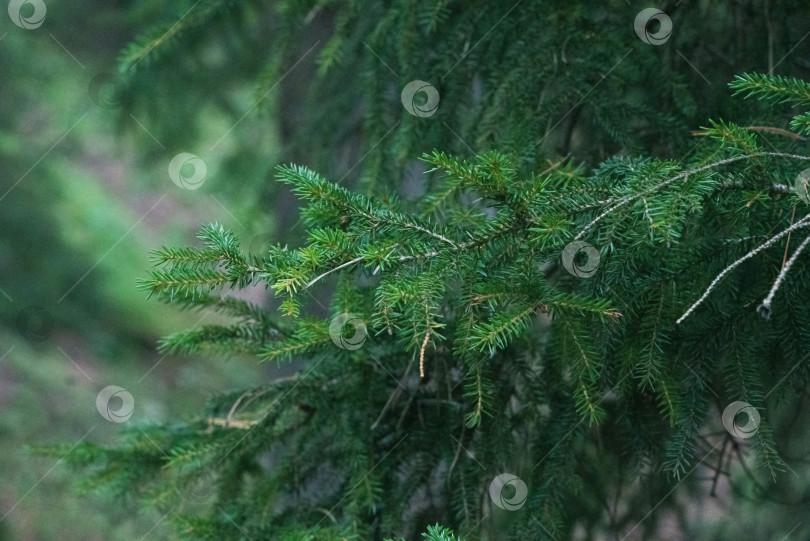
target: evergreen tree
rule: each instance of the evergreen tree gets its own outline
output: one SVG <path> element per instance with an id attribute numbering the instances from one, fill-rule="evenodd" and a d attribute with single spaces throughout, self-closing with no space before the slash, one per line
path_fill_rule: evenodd
<path id="1" fill-rule="evenodd" d="M 110 449 L 87 443 L 48 451 L 91 469 L 84 485 L 149 502 L 184 535 L 194 539 L 562 539 L 574 536 L 657 536 L 664 510 L 682 507 L 671 494 L 708 490 L 696 480 L 699 467 L 720 475 L 733 465 L 748 468 L 743 451 L 753 451 L 760 468 L 748 474 L 764 499 L 788 466 L 782 451 L 799 434 L 782 420 L 799 410 L 810 375 L 802 352 L 808 347 L 808 272 L 801 264 L 809 223 L 805 146 L 810 124 L 804 111 L 790 116 L 787 105 L 810 106 L 810 83 L 775 75 L 744 72 L 730 83 L 737 96 L 728 103 L 728 88 L 695 91 L 667 57 L 664 68 L 649 41 L 667 28 L 640 27 L 639 39 L 616 28 L 632 28 L 630 14 L 577 8 L 558 2 L 508 5 L 482 1 L 474 8 L 450 2 L 279 2 L 273 38 L 287 54 L 300 48 L 302 28 L 328 11 L 337 28 L 317 53 L 322 74 L 302 104 L 320 99 L 324 106 L 286 139 L 301 157 L 315 115 L 323 114 L 321 135 L 349 132 L 354 153 L 367 152 L 353 189 L 340 184 L 356 167 L 342 166 L 331 143 L 311 159 L 325 169 L 296 164 L 276 166 L 274 177 L 302 201 L 306 238 L 256 253 L 223 224 L 209 224 L 201 229 L 201 247 L 163 247 L 152 254 L 156 266 L 140 285 L 152 296 L 190 310 L 215 310 L 231 320 L 165 336 L 158 347 L 165 353 L 257 356 L 262 362 L 304 362 L 293 375 L 214 396 L 196 419 L 126 428 L 120 445 Z M 234 2 L 205 2 L 169 36 L 188 41 Z M 124 54 L 124 68 L 146 59 L 158 66 L 168 54 L 159 46 L 166 31 L 149 34 Z M 234 291 L 257 285 L 267 288 L 278 302 L 278 311 L 241 300 Z M 707 30 L 699 19 L 720 8 L 701 3 L 681 19 L 686 37 Z M 425 171 L 414 193 L 396 194 L 393 186 L 404 170 Z M 443 82 L 421 87 L 425 102 L 393 93 L 412 79 Z M 767 5 L 766 28 L 779 13 L 802 13 L 796 4 Z M 744 56 L 763 42 L 740 38 L 733 53 Z M 345 83 L 359 71 L 334 73 L 333 65 L 362 65 L 359 82 Z M 397 66 L 388 81 L 380 77 L 379 61 Z M 274 63 L 260 81 L 273 81 L 285 64 Z M 362 121 L 349 114 L 363 100 Z M 442 97 L 433 119 L 433 89 Z M 402 97 L 405 111 L 386 106 Z"/>

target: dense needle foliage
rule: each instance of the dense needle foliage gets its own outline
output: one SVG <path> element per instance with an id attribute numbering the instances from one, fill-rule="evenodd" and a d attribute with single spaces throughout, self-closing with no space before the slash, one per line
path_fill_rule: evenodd
<path id="1" fill-rule="evenodd" d="M 300 198 L 305 239 L 251 254 L 234 231 L 217 222 L 201 228 L 201 246 L 155 250 L 153 271 L 140 285 L 153 296 L 191 310 L 214 310 L 231 321 L 167 335 L 158 346 L 165 354 L 252 354 L 264 362 L 297 362 L 294 375 L 214 396 L 198 417 L 167 424 L 129 427 L 120 445 L 110 450 L 88 443 L 75 447 L 65 460 L 91 466 L 84 484 L 147 501 L 189 538 L 302 539 L 375 539 L 419 536 L 431 539 L 560 539 L 580 535 L 654 534 L 674 488 L 709 490 L 695 481 L 697 468 L 721 473 L 751 450 L 760 468 L 750 478 L 772 485 L 786 470 L 777 440 L 776 412 L 797 409 L 810 375 L 803 353 L 810 345 L 810 271 L 802 264 L 810 223 L 803 183 L 794 183 L 806 164 L 810 84 L 792 78 L 743 72 L 731 84 L 698 91 L 633 34 L 599 30 L 630 27 L 637 9 L 606 14 L 553 2 L 511 7 L 488 1 L 465 7 L 453 2 L 278 2 L 274 39 L 285 54 L 295 51 L 303 28 L 329 14 L 337 28 L 318 50 L 320 77 L 302 103 L 324 103 L 322 109 L 283 109 L 304 126 L 286 137 L 297 163 L 275 167 L 274 178 Z M 400 87 L 414 78 L 435 81 L 443 100 L 435 119 L 420 118 L 397 109 Z M 721 412 L 735 400 L 757 407 L 763 416 L 752 439 L 736 440 L 721 427 Z M 123 70 L 162 64 L 165 28 L 126 49 Z M 489 496 L 492 480 L 512 472 L 529 488 L 522 509 L 509 511 Z M 236 3 L 210 1 L 171 34 L 178 48 Z M 341 145 L 323 142 L 336 132 L 346 136 L 362 168 L 352 189 L 340 183 L 358 164 L 339 160 Z M 254 285 L 269 289 L 278 310 L 243 301 L 234 292 Z M 716 8 L 700 4 L 681 20 L 684 35 L 699 34 L 700 18 Z M 405 169 L 422 173 L 410 194 L 393 189 Z M 365 48 L 359 73 L 338 69 Z M 258 80 L 273 81 L 284 73 L 278 61 Z M 726 112 L 739 112 L 744 98 L 750 114 L 737 122 Z M 757 45 L 741 40 L 733 54 L 743 56 Z M 394 66 L 387 81 L 378 71 L 387 58 Z M 789 117 L 787 104 L 802 109 Z M 575 27 L 581 39 L 567 39 Z"/>

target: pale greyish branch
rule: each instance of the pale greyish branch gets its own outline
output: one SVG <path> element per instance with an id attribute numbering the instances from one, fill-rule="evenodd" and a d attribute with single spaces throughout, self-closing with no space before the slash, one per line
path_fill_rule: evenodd
<path id="1" fill-rule="evenodd" d="M 308 288 L 326 276 L 341 269 L 356 263 L 364 259 L 362 255 L 358 257 L 353 259 L 340 265 L 325 272 L 315 278 L 306 284 L 303 289 L 307 289 Z M 399 244 L 395 244 L 392 248 L 388 255 L 390 255 L 393 251 Z M 373 275 L 377 273 L 380 267 L 378 266 L 373 273 Z M 400 258 L 401 261 L 404 258 Z M 456 245 L 453 246 L 457 247 Z"/>
<path id="2" fill-rule="evenodd" d="M 738 266 L 758 253 L 770 247 L 778 240 L 792 231 L 810 225 L 810 214 L 801 219 L 791 226 L 774 236 L 758 247 L 752 250 L 724 269 L 713 281 L 702 295 L 675 323 L 679 324 L 684 320 L 707 298 L 710 293 L 724 277 Z"/>
<path id="3" fill-rule="evenodd" d="M 433 251 L 422 254 L 418 254 L 405 256 L 401 256 L 397 259 L 400 261 L 407 261 L 415 259 L 429 258 L 440 254 L 442 251 Z M 454 244 L 453 251 L 463 250 L 471 246 L 475 245 L 477 241 L 471 241 L 466 243 L 460 244 Z"/>
<path id="4" fill-rule="evenodd" d="M 652 223 L 653 225 L 653 220 L 650 214 L 649 207 L 646 198 L 642 197 L 642 201 L 644 202 L 645 211 L 645 215 L 648 219 L 651 225 Z"/>
<path id="5" fill-rule="evenodd" d="M 315 283 L 331 273 L 356 263 L 362 260 L 364 256 L 359 256 L 359 257 L 344 263 L 322 274 L 315 278 L 305 285 L 303 289 L 307 289 Z"/>
<path id="6" fill-rule="evenodd" d="M 400 256 L 398 261 L 406 261 L 416 259 L 433 257 L 439 254 L 439 251 L 434 251 L 421 254 L 417 254 L 409 256 Z"/>
<path id="7" fill-rule="evenodd" d="M 450 244 L 454 250 L 457 250 L 466 246 L 467 245 L 458 245 L 449 239 L 437 233 L 431 231 L 416 224 L 408 222 L 401 222 L 400 224 L 420 231 Z M 359 256 L 359 257 L 344 263 L 318 276 L 306 284 L 303 289 L 307 289 L 308 288 L 329 274 L 356 263 L 362 260 L 364 256 Z M 438 254 L 440 252 L 431 252 L 433 253 L 423 255 L 422 257 L 431 257 Z M 404 256 L 399 258 L 400 261 L 416 258 L 412 257 Z M 377 273 L 380 267 L 379 266 L 374 270 L 373 274 Z M 398 244 L 393 247 L 396 248 Z"/>
<path id="8" fill-rule="evenodd" d="M 772 190 L 779 193 L 789 194 L 795 192 L 795 187 L 786 185 L 778 183 L 774 183 L 770 186 Z M 724 180 L 719 183 L 721 186 L 726 187 L 732 186 L 733 187 L 741 187 L 745 184 L 739 180 Z"/>
<path id="9" fill-rule="evenodd" d="M 794 252 L 790 258 L 783 267 L 772 287 L 768 295 L 757 309 L 757 312 L 766 319 L 770 319 L 771 305 L 772 301 L 777 291 L 781 285 L 787 273 L 795 261 L 810 241 L 810 235 L 808 235 L 799 247 Z"/>
<path id="10" fill-rule="evenodd" d="M 625 204 L 631 201 L 633 199 L 628 198 L 619 201 L 615 206 L 611 207 L 604 211 L 587 225 L 574 239 L 574 242 L 578 240 L 594 225 L 598 222 L 604 217 Z"/>
<path id="11" fill-rule="evenodd" d="M 595 201 L 587 205 L 573 209 L 573 212 L 579 212 L 593 208 L 615 203 L 618 199 L 610 198 L 605 200 Z M 796 192 L 794 187 L 782 184 L 774 183 L 772 186 L 773 191 L 788 194 Z M 719 183 L 723 186 L 733 186 L 738 187 L 744 184 L 740 181 L 727 181 Z M 647 203 L 645 198 L 645 207 Z M 649 219 L 649 214 L 646 215 Z"/>
<path id="12" fill-rule="evenodd" d="M 763 238 L 768 237 L 764 233 L 759 235 L 747 236 L 739 238 L 727 239 L 723 241 L 726 244 L 735 243 L 739 243 L 754 239 Z"/>
<path id="13" fill-rule="evenodd" d="M 604 200 L 594 201 L 593 203 L 572 209 L 572 213 L 578 213 L 588 209 L 597 207 L 601 207 L 605 205 L 614 203 L 616 200 L 612 198 Z"/>
<path id="14" fill-rule="evenodd" d="M 654 192 L 680 179 L 685 179 L 689 176 L 698 173 L 727 164 L 762 156 L 779 157 L 789 158 L 810 161 L 810 157 L 786 153 L 774 152 L 761 152 L 748 155 L 732 157 L 690 170 L 664 180 L 653 186 L 638 193 L 626 196 L 618 200 L 617 204 L 603 212 L 582 229 L 573 240 L 579 240 L 596 224 L 606 216 L 625 204 L 629 202 Z"/>
<path id="15" fill-rule="evenodd" d="M 406 256 L 400 256 L 398 261 L 406 261 L 416 259 L 428 258 L 436 256 L 440 254 L 440 251 L 433 251 L 422 254 L 418 254 Z M 471 241 L 466 243 L 454 245 L 453 251 L 463 250 L 472 246 L 478 242 L 476 241 Z"/>
<path id="16" fill-rule="evenodd" d="M 435 233 L 425 228 L 413 223 L 407 222 L 403 222 L 402 225 L 415 229 L 431 236 L 438 239 L 450 244 L 451 246 L 455 247 L 457 246 L 454 242 L 438 233 Z"/>
<path id="17" fill-rule="evenodd" d="M 239 420 L 210 417 L 207 420 L 209 426 L 219 426 L 225 428 L 249 429 L 260 422 L 257 420 Z"/>
<path id="18" fill-rule="evenodd" d="M 399 243 L 395 243 L 392 247 L 391 251 L 385 256 L 385 260 L 386 259 L 391 256 L 391 255 L 399 245 Z M 379 271 L 381 269 L 381 265 L 377 265 L 377 266 L 372 273 L 372 275 L 376 275 Z"/>

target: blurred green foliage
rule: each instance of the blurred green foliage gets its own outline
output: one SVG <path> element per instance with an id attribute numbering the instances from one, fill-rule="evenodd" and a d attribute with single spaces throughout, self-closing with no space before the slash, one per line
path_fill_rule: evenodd
<path id="1" fill-rule="evenodd" d="M 31 461 L 26 444 L 110 440 L 119 426 L 104 420 L 96 410 L 95 398 L 102 386 L 136 381 L 137 417 L 154 420 L 190 414 L 203 405 L 207 393 L 244 385 L 268 372 L 251 362 L 234 371 L 233 364 L 157 355 L 156 339 L 169 328 L 183 328 L 200 320 L 150 302 L 134 285 L 149 265 L 148 250 L 163 241 L 188 242 L 204 217 L 216 216 L 249 238 L 272 232 L 273 224 L 254 195 L 259 192 L 267 159 L 273 157 L 274 125 L 270 119 L 243 123 L 249 129 L 261 124 L 264 144 L 243 145 L 226 139 L 216 159 L 211 159 L 206 186 L 194 192 L 181 190 L 170 181 L 166 170 L 173 150 L 191 148 L 200 135 L 181 118 L 150 130 L 153 120 L 171 116 L 128 110 L 126 102 L 100 104 L 91 82 L 100 74 L 115 72 L 118 54 L 145 24 L 169 13 L 164 2 L 47 2 L 47 16 L 41 28 L 27 30 L 14 25 L 3 6 L 0 16 L 0 272 L 0 435 L 3 451 L 0 455 L 0 539 L 140 539 L 159 520 L 98 497 L 75 499 L 70 486 L 76 480 L 52 462 Z M 192 116 L 203 132 L 222 134 L 234 123 L 235 107 L 249 107 L 251 96 L 245 95 L 227 107 L 202 107 Z M 237 129 L 233 138 L 246 137 Z M 110 87 L 100 97 L 110 97 Z"/>
<path id="2" fill-rule="evenodd" d="M 200 314 L 181 314 L 145 299 L 133 284 L 144 275 L 149 250 L 158 246 L 191 244 L 200 223 L 218 221 L 236 232 L 252 253 L 274 241 L 295 243 L 300 235 L 292 197 L 267 179 L 276 161 L 297 162 L 385 198 L 417 197 L 424 192 L 418 155 L 437 148 L 465 157 L 494 148 L 517 155 L 521 169 L 538 171 L 570 155 L 565 167 L 594 166 L 613 153 L 687 157 L 701 141 L 689 134 L 709 118 L 731 118 L 745 125 L 786 124 L 793 111 L 728 97 L 727 82 L 741 71 L 776 71 L 808 79 L 808 7 L 800 1 L 664 2 L 660 7 L 674 19 L 677 28 L 668 47 L 649 47 L 633 35 L 632 18 L 645 4 L 624 2 L 533 2 L 459 1 L 260 1 L 204 0 L 117 2 L 63 0 L 49 3 L 45 24 L 34 31 L 18 28 L 0 10 L 0 206 L 0 406 L 0 437 L 9 451 L 0 456 L 2 514 L 23 499 L 0 525 L 0 538 L 74 538 L 133 539 L 148 533 L 161 517 L 95 498 L 76 500 L 68 488 L 69 476 L 52 462 L 33 462 L 22 453 L 24 443 L 77 441 L 97 424 L 88 441 L 110 442 L 115 428 L 95 412 L 94 397 L 103 385 L 138 380 L 160 360 L 160 364 L 135 392 L 140 420 L 163 421 L 196 413 L 207 392 L 251 385 L 265 374 L 251 362 L 163 359 L 153 351 L 157 336 L 198 324 Z M 767 533 L 796 516 L 806 482 L 804 472 L 792 483 L 762 488 L 746 476 L 736 477 L 733 488 L 747 497 L 738 499 L 739 521 L 707 519 L 705 537 L 746 538 L 756 523 Z M 433 81 L 443 99 L 431 123 L 403 113 L 399 91 L 410 79 Z M 210 173 L 199 191 L 181 191 L 167 178 L 167 162 L 179 151 L 201 155 Z M 103 90 L 112 103 L 99 107 L 91 82 L 114 81 Z M 763 494 L 795 502 L 789 506 L 762 504 Z M 51 321 L 31 319 L 30 306 L 40 306 Z M 787 423 L 803 424 L 790 412 L 779 412 Z M 806 151 L 806 141 L 797 140 L 796 152 Z M 161 525 L 149 537 L 167 536 Z M 781 135 L 764 132 L 765 141 Z"/>

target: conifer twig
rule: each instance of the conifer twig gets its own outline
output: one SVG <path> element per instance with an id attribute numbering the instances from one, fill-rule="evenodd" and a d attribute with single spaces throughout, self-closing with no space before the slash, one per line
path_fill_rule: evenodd
<path id="1" fill-rule="evenodd" d="M 424 378 L 424 363 L 425 351 L 428 344 L 429 339 L 431 332 L 430 327 L 425 335 L 421 348 L 420 353 L 420 377 Z"/>
<path id="2" fill-rule="evenodd" d="M 425 308 L 426 326 L 427 328 L 424 340 L 423 340 L 420 351 L 420 377 L 424 379 L 424 363 L 425 351 L 428 344 L 432 329 L 430 323 L 430 310 L 427 298 L 425 298 Z"/>
<path id="3" fill-rule="evenodd" d="M 724 277 L 738 266 L 758 253 L 771 246 L 782 237 L 788 234 L 793 230 L 810 225 L 810 214 L 803 218 L 791 226 L 774 236 L 758 247 L 752 250 L 724 269 L 713 281 L 702 295 L 675 323 L 679 324 L 684 320 L 704 301 L 715 287 Z"/>
<path id="4" fill-rule="evenodd" d="M 425 228 L 413 223 L 409 222 L 402 222 L 401 225 L 415 229 L 428 235 L 448 243 L 454 247 L 458 246 L 451 240 L 438 233 L 433 232 Z"/>
<path id="5" fill-rule="evenodd" d="M 391 256 L 391 255 L 396 249 L 399 245 L 399 243 L 395 243 L 392 247 L 388 254 L 385 257 L 386 259 Z M 372 275 L 376 275 L 379 271 L 381 267 L 381 263 L 380 265 L 379 263 L 372 273 Z"/>
<path id="6" fill-rule="evenodd" d="M 359 257 L 344 263 L 320 275 L 305 285 L 303 289 L 307 289 L 315 283 L 329 274 L 358 262 L 363 259 L 363 256 L 359 256 Z"/>
<path id="7" fill-rule="evenodd" d="M 221 426 L 225 428 L 235 428 L 248 430 L 258 423 L 260 421 L 254 420 L 237 420 L 210 417 L 207 419 L 209 426 Z"/>
<path id="8" fill-rule="evenodd" d="M 783 129 L 775 127 L 767 126 L 748 126 L 744 129 L 755 131 L 760 131 L 768 133 L 772 133 L 782 135 L 794 139 L 802 141 L 807 140 L 800 135 L 790 131 Z"/>
<path id="9" fill-rule="evenodd" d="M 723 165 L 743 160 L 762 156 L 779 157 L 789 158 L 810 161 L 810 157 L 787 153 L 773 152 L 760 152 L 725 159 L 690 170 L 664 180 L 649 188 L 620 199 L 613 207 L 607 209 L 594 219 L 579 232 L 573 240 L 579 240 L 596 224 L 606 216 L 625 204 L 655 191 L 680 179 L 685 179 L 689 176 L 698 173 Z"/>
<path id="10" fill-rule="evenodd" d="M 808 235 L 799 247 L 795 251 L 788 261 L 785 263 L 771 289 L 768 295 L 763 301 L 757 309 L 757 312 L 761 314 L 764 318 L 769 319 L 770 315 L 771 305 L 774 296 L 781 285 L 787 273 L 795 261 L 810 241 L 810 235 Z"/>
<path id="11" fill-rule="evenodd" d="M 783 256 L 783 260 L 780 269 L 783 269 L 785 266 L 791 238 L 789 233 L 786 242 L 785 250 Z M 795 218 L 796 206 L 794 205 L 792 212 L 790 223 L 793 224 Z"/>

